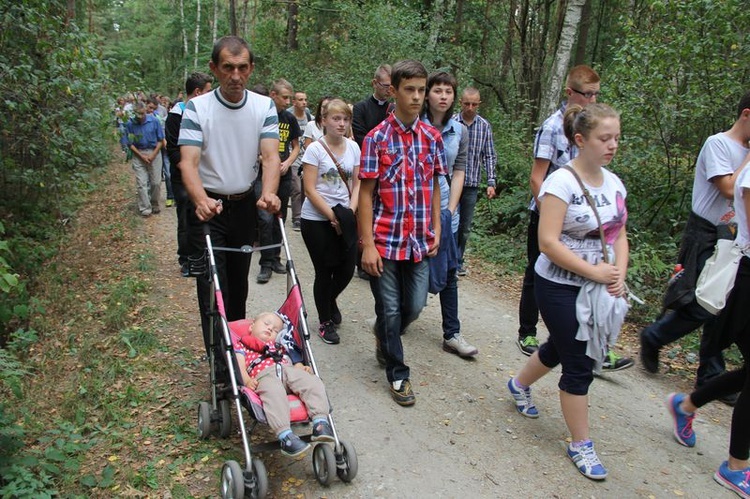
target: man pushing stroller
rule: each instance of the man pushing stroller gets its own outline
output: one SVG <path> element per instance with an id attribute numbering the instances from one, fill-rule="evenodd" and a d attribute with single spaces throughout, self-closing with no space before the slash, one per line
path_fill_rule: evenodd
<path id="1" fill-rule="evenodd" d="M 253 319 L 246 335 L 235 341 L 234 350 L 239 364 L 244 386 L 256 392 L 263 403 L 263 408 L 269 425 L 280 441 L 281 452 L 289 456 L 297 456 L 308 450 L 310 445 L 291 431 L 290 408 L 287 393 L 296 394 L 306 406 L 313 425 L 311 441 L 334 442 L 334 436 L 327 418 L 330 407 L 323 383 L 302 360 L 302 356 L 293 338 L 292 325 L 274 312 L 262 312 Z"/>

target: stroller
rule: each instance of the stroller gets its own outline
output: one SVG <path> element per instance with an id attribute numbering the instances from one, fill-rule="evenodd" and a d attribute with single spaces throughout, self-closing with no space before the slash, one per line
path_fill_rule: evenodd
<path id="1" fill-rule="evenodd" d="M 225 248 L 213 247 L 207 223 L 205 229 L 207 269 L 212 288 L 210 321 L 212 334 L 209 355 L 211 394 L 211 402 L 201 401 L 198 407 L 198 430 L 200 438 L 205 439 L 214 433 L 226 439 L 232 431 L 231 406 L 233 401 L 236 409 L 245 458 L 244 469 L 237 461 L 229 460 L 224 463 L 221 474 L 221 492 L 223 498 L 263 498 L 268 490 L 268 476 L 263 462 L 253 453 L 280 449 L 279 441 L 275 440 L 255 445 L 250 445 L 249 436 L 258 423 L 267 423 L 260 398 L 255 392 L 241 385 L 242 379 L 239 366 L 234 353 L 233 344 L 248 330 L 249 320 L 227 322 L 216 265 L 214 251 L 234 251 L 246 253 L 283 246 L 287 259 L 287 297 L 278 310 L 279 314 L 287 317 L 293 329 L 294 339 L 303 354 L 303 361 L 318 376 L 318 370 L 312 352 L 309 329 L 306 322 L 307 314 L 290 250 L 282 219 L 278 216 L 277 221 L 281 225 L 282 244 L 255 248 L 247 246 L 239 248 Z M 353 445 L 339 438 L 331 413 L 327 417 L 335 440 L 333 444 L 318 443 L 313 447 L 312 458 L 313 471 L 320 485 L 328 486 L 335 474 L 344 482 L 350 482 L 355 478 L 358 470 L 357 456 Z M 291 410 L 290 417 L 292 424 L 305 424 L 310 422 L 305 406 L 297 395 L 288 395 Z M 246 427 L 242 411 L 243 406 L 253 418 L 250 427 Z M 304 442 L 311 442 L 312 434 L 299 435 Z"/>

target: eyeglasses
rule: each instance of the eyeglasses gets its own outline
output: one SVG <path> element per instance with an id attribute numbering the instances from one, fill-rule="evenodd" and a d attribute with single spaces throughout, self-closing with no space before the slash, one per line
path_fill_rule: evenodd
<path id="1" fill-rule="evenodd" d="M 386 83 L 383 83 L 377 80 L 375 80 L 375 83 L 382 88 L 387 89 L 391 86 L 391 84 L 390 82 Z"/>
<path id="2" fill-rule="evenodd" d="M 574 88 L 571 88 L 572 91 L 586 98 L 586 99 L 590 99 L 593 97 L 597 97 L 599 96 L 601 92 L 600 91 L 592 92 L 583 92 Z"/>

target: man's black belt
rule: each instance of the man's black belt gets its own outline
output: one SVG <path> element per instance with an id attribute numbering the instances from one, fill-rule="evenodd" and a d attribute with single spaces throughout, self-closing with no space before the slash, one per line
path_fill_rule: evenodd
<path id="1" fill-rule="evenodd" d="M 227 201 L 237 201 L 242 200 L 249 196 L 253 191 L 252 187 L 244 192 L 236 194 L 221 194 L 212 192 L 207 190 L 205 191 L 208 196 L 215 199 L 219 199 Z"/>

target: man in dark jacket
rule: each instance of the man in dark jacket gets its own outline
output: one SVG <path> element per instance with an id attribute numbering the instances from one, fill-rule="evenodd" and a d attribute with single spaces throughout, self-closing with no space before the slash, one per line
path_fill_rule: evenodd
<path id="1" fill-rule="evenodd" d="M 182 113 L 187 102 L 194 97 L 210 91 L 212 87 L 213 77 L 205 73 L 195 72 L 188 77 L 185 83 L 186 96 L 185 101 L 176 103 L 171 109 L 166 119 L 165 124 L 166 151 L 170 162 L 170 171 L 173 194 L 174 194 L 177 213 L 177 243 L 178 261 L 183 277 L 189 277 L 186 223 L 186 212 L 188 196 L 182 181 L 181 171 L 178 166 L 181 159 L 180 148 L 177 144 L 182 118 Z"/>

